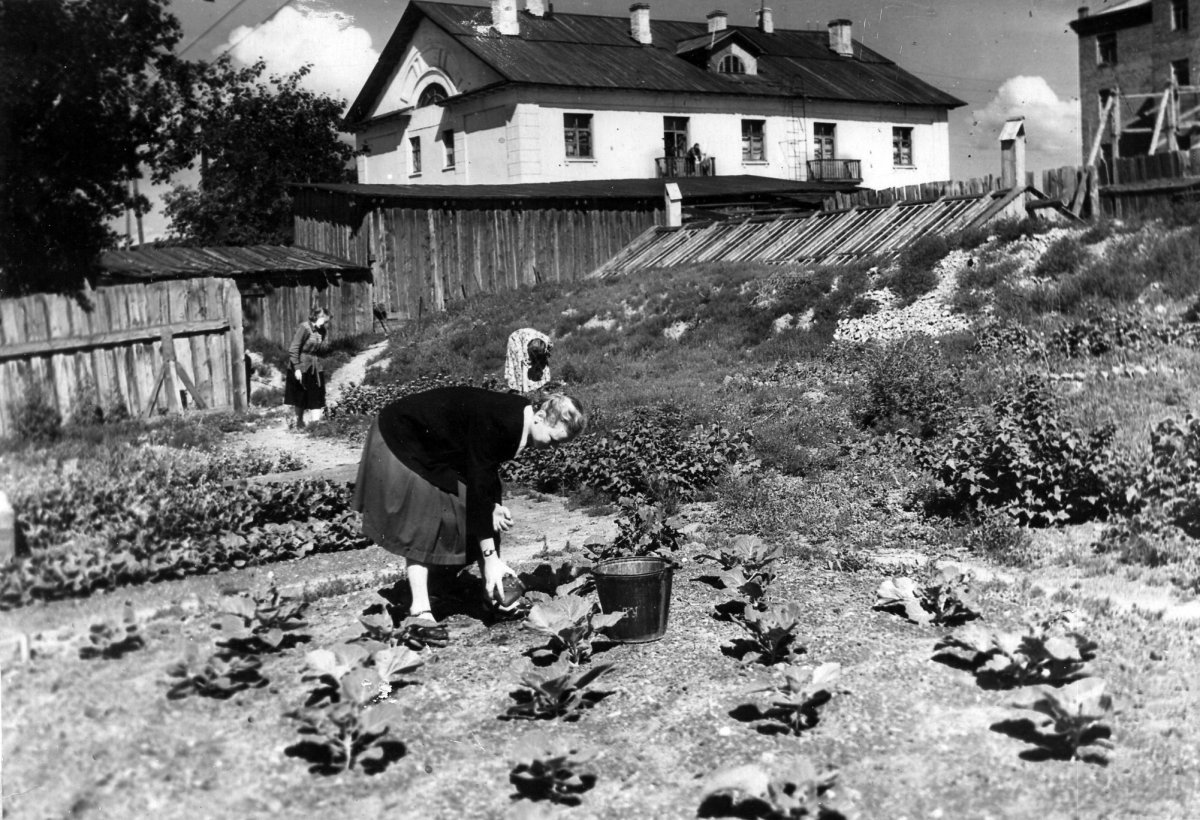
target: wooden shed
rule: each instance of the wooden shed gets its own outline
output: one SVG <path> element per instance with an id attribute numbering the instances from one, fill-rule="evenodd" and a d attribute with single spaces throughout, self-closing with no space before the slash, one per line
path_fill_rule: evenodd
<path id="1" fill-rule="evenodd" d="M 246 335 L 258 335 L 286 346 L 297 324 L 307 318 L 312 305 L 323 305 L 330 311 L 335 335 L 352 335 L 371 332 L 373 326 L 371 273 L 369 267 L 343 258 L 300 247 L 258 245 L 243 247 L 147 247 L 106 252 L 101 258 L 103 273 L 100 284 L 139 283 L 211 277 L 233 279 L 241 295 Z"/>

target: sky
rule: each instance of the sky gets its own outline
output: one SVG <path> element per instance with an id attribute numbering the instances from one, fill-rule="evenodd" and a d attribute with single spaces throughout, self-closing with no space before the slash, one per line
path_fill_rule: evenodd
<path id="1" fill-rule="evenodd" d="M 1080 5 L 1090 5 L 1093 14 L 1121 0 L 768 0 L 777 29 L 824 29 L 830 19 L 851 19 L 854 38 L 928 82 L 966 102 L 950 113 L 952 178 L 961 179 L 999 173 L 998 135 L 1003 122 L 1011 116 L 1026 116 L 1027 167 L 1034 172 L 1079 163 L 1078 40 L 1068 26 Z M 213 59 L 228 51 L 239 64 L 263 58 L 273 72 L 286 73 L 312 62 L 307 87 L 352 102 L 399 20 L 408 0 L 172 0 L 170 9 L 183 25 L 182 55 L 192 60 Z M 718 8 L 728 12 L 730 25 L 753 25 L 761 0 L 649 0 L 652 18 L 704 20 L 707 13 Z M 626 16 L 632 0 L 554 0 L 555 11 Z M 163 232 L 162 217 L 156 213 L 147 217 L 147 239 Z M 484 0 L 466 0 L 472 5 L 488 5 Z"/>

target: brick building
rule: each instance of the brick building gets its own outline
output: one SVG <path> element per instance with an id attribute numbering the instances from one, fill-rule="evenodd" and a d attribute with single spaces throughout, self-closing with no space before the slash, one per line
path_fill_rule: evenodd
<path id="1" fill-rule="evenodd" d="M 1085 162 L 1097 162 L 1110 169 L 1115 157 L 1151 154 L 1161 151 L 1184 150 L 1200 144 L 1200 86 L 1196 85 L 1200 62 L 1200 0 L 1126 0 L 1092 14 L 1085 5 L 1070 24 L 1079 39 L 1079 62 L 1082 148 Z"/>

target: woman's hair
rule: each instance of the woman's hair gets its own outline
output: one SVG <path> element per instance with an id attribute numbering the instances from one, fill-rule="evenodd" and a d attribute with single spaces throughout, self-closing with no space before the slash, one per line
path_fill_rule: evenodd
<path id="1" fill-rule="evenodd" d="M 573 439 L 582 433 L 587 427 L 587 413 L 582 403 L 576 398 L 559 393 L 554 393 L 547 396 L 540 406 L 538 411 L 543 412 L 547 423 L 552 425 L 562 422 L 568 434 L 567 440 Z"/>
<path id="2" fill-rule="evenodd" d="M 332 318 L 329 312 L 324 306 L 313 306 L 310 311 L 308 320 L 312 322 L 322 316 L 328 318 Z"/>
<path id="3" fill-rule="evenodd" d="M 539 381 L 542 377 L 550 356 L 550 346 L 544 339 L 534 338 L 527 343 L 527 352 L 529 359 L 528 377 L 533 381 Z"/>

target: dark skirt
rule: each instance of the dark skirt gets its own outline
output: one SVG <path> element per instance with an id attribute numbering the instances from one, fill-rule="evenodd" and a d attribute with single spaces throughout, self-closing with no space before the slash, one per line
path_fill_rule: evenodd
<path id="1" fill-rule="evenodd" d="M 302 371 L 302 381 L 296 381 L 293 369 L 286 372 L 284 394 L 284 404 L 307 410 L 324 408 L 326 402 L 324 378 L 323 374 L 306 371 Z"/>
<path id="2" fill-rule="evenodd" d="M 362 530 L 365 535 L 390 552 L 416 562 L 434 565 L 464 565 L 468 559 L 466 547 L 465 485 L 459 482 L 457 494 L 446 492 L 421 477 L 396 457 L 384 441 L 375 422 L 368 433 L 356 481 L 352 507 L 362 513 Z"/>

